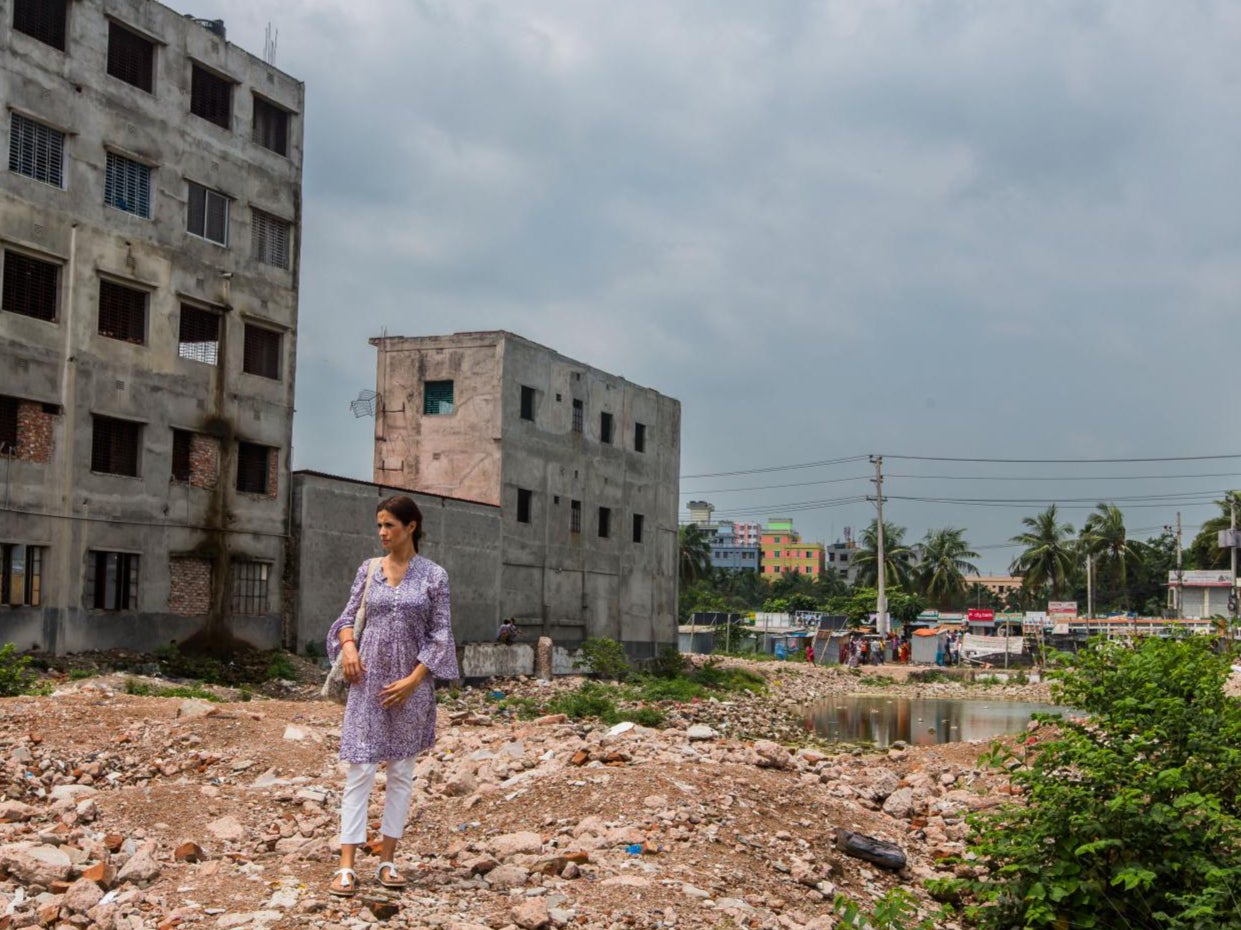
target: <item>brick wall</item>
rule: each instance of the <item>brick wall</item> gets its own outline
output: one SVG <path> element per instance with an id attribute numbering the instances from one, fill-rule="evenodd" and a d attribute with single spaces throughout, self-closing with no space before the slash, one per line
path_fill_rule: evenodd
<path id="1" fill-rule="evenodd" d="M 188 557 L 172 557 L 169 561 L 170 571 L 169 612 L 183 616 L 197 616 L 209 613 L 211 604 L 212 562 L 207 559 Z"/>
<path id="2" fill-rule="evenodd" d="M 198 488 L 214 488 L 218 482 L 220 470 L 220 442 L 213 436 L 196 433 L 191 437 L 190 454 L 190 486 Z"/>
<path id="3" fill-rule="evenodd" d="M 18 404 L 17 417 L 17 427 L 18 441 L 17 458 L 38 463 L 46 463 L 51 460 L 54 444 L 54 415 L 47 413 L 40 402 L 22 401 Z"/>

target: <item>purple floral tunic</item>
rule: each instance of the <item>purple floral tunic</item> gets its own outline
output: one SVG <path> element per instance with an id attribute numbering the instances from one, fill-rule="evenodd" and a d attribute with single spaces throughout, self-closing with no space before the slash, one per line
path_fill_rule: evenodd
<path id="1" fill-rule="evenodd" d="M 436 708 L 433 677 L 455 680 L 459 674 L 450 614 L 449 580 L 444 568 L 424 557 L 414 556 L 400 584 L 393 588 L 387 583 L 380 558 L 374 560 L 374 576 L 367 597 L 366 614 L 359 652 L 364 671 L 362 680 L 350 687 L 342 728 L 340 760 L 353 763 L 371 763 L 409 758 L 432 746 L 435 740 Z M 357 572 L 346 608 L 327 633 L 327 648 L 330 661 L 340 652 L 339 631 L 353 626 L 365 585 L 368 560 Z M 386 709 L 380 704 L 379 692 L 387 685 L 411 674 L 420 661 L 431 673 L 405 703 Z"/>

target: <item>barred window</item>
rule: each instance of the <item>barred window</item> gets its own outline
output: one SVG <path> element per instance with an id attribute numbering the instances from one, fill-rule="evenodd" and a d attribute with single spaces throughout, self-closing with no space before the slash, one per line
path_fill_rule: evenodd
<path id="1" fill-rule="evenodd" d="M 424 415 L 447 415 L 452 413 L 454 408 L 454 382 L 450 380 L 424 381 L 424 396 L 423 411 Z"/>
<path id="2" fill-rule="evenodd" d="M 145 334 L 148 294 L 144 291 L 128 287 L 102 278 L 99 283 L 98 332 L 102 335 L 140 345 L 145 344 Z"/>
<path id="3" fill-rule="evenodd" d="M 131 553 L 92 551 L 91 565 L 93 577 L 89 580 L 92 597 L 92 605 L 95 609 L 112 610 L 129 610 L 137 608 L 139 555 Z"/>
<path id="4" fill-rule="evenodd" d="M 583 432 L 584 411 L 584 405 L 582 400 L 578 399 L 574 399 L 572 403 L 572 431 L 579 433 Z"/>
<path id="5" fill-rule="evenodd" d="M 18 443 L 18 413 L 19 401 L 16 397 L 0 396 L 0 456 L 12 456 L 16 454 Z"/>
<path id="6" fill-rule="evenodd" d="M 269 589 L 270 563 L 250 561 L 234 561 L 232 565 L 232 610 L 235 614 L 252 615 L 267 613 L 269 609 Z"/>
<path id="7" fill-rule="evenodd" d="M 180 318 L 178 352 L 179 357 L 214 365 L 218 364 L 220 329 L 220 315 L 215 312 L 182 303 L 180 309 Z"/>
<path id="8" fill-rule="evenodd" d="M 233 82 L 210 72 L 195 63 L 192 67 L 191 88 L 191 112 L 225 129 L 230 129 Z"/>
<path id="9" fill-rule="evenodd" d="M 144 218 L 151 218 L 151 168 L 110 151 L 106 155 L 105 178 L 105 204 L 122 211 Z"/>
<path id="10" fill-rule="evenodd" d="M 275 450 L 270 447 L 249 442 L 239 441 L 238 450 L 236 490 L 247 493 L 266 494 L 270 491 L 269 477 L 271 456 Z"/>
<path id="11" fill-rule="evenodd" d="M 580 500 L 571 500 L 570 517 L 570 529 L 571 533 L 580 533 L 582 521 L 582 505 Z"/>
<path id="12" fill-rule="evenodd" d="M 173 428 L 172 433 L 172 452 L 171 475 L 171 481 L 185 483 L 190 481 L 192 469 L 192 452 L 193 432 Z"/>
<path id="13" fill-rule="evenodd" d="M 55 321 L 57 314 L 59 265 L 39 260 L 21 253 L 5 250 L 4 257 L 2 306 L 3 310 L 47 321 Z"/>
<path id="14" fill-rule="evenodd" d="M 107 73 L 149 93 L 153 91 L 155 45 L 152 41 L 129 30 L 114 22 L 109 22 Z"/>
<path id="15" fill-rule="evenodd" d="M 253 142 L 283 156 L 287 156 L 289 111 L 256 96 L 253 100 Z"/>
<path id="16" fill-rule="evenodd" d="M 257 261 L 284 269 L 288 269 L 290 260 L 290 223 L 255 208 L 252 212 L 252 258 Z"/>
<path id="17" fill-rule="evenodd" d="M 139 473 L 139 459 L 141 423 L 96 415 L 93 419 L 91 471 L 100 473 L 136 477 Z"/>
<path id="18" fill-rule="evenodd" d="M 10 117 L 10 137 L 9 170 L 59 188 L 63 188 L 64 133 L 12 111 Z"/>
<path id="19" fill-rule="evenodd" d="M 66 40 L 67 0 L 14 0 L 13 28 L 57 49 L 64 52 Z"/>
<path id="20" fill-rule="evenodd" d="M 243 355 L 243 368 L 245 372 L 277 380 L 281 378 L 281 333 L 247 323 L 245 327 Z"/>
<path id="21" fill-rule="evenodd" d="M 188 186 L 187 205 L 187 231 L 191 234 L 225 246 L 227 245 L 229 198 L 223 194 L 190 182 Z"/>

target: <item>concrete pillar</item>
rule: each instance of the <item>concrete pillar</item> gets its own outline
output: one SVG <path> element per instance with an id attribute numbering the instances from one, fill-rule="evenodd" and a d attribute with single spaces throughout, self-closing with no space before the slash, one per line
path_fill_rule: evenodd
<path id="1" fill-rule="evenodd" d="M 553 640 L 546 636 L 540 636 L 537 642 L 535 653 L 534 671 L 536 679 L 551 680 L 553 675 Z"/>

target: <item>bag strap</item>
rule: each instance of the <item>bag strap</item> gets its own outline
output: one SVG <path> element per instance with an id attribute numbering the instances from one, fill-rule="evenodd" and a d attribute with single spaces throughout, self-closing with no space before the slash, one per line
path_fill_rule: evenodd
<path id="1" fill-rule="evenodd" d="M 354 640 L 360 643 L 360 639 L 365 625 L 366 603 L 372 579 L 376 569 L 376 559 L 368 559 L 367 564 L 367 575 L 361 601 L 355 618 L 354 631 Z"/>

